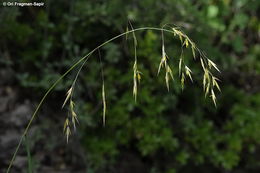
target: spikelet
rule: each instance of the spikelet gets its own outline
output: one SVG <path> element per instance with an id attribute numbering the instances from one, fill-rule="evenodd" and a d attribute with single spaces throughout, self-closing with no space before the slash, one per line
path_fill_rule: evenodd
<path id="1" fill-rule="evenodd" d="M 133 75 L 133 95 L 136 102 L 137 94 L 137 79 L 138 81 L 137 76 L 138 76 L 137 73 L 137 61 L 135 61 L 133 66 L 133 70 L 134 74 Z"/>
<path id="2" fill-rule="evenodd" d="M 192 76 L 191 75 L 192 71 L 186 66 L 185 67 L 185 71 L 187 76 L 189 76 L 190 80 L 193 82 Z"/>
<path id="3" fill-rule="evenodd" d="M 178 35 L 181 42 L 182 44 L 183 42 L 183 37 L 185 37 L 185 36 L 182 32 L 177 29 L 173 27 L 172 29 L 174 33 L 174 35 Z"/>
<path id="4" fill-rule="evenodd" d="M 200 58 L 201 64 L 202 67 L 205 72 L 205 68 L 206 69 L 202 58 Z"/>
<path id="5" fill-rule="evenodd" d="M 74 110 L 75 102 L 74 104 L 73 100 L 70 100 L 70 105 L 71 119 L 72 125 L 73 123 L 74 130 L 76 130 L 76 122 L 79 123 L 77 116 L 77 115 Z"/>
<path id="6" fill-rule="evenodd" d="M 208 94 L 210 89 L 210 84 L 209 82 L 206 86 L 205 93 L 205 98 Z"/>
<path id="7" fill-rule="evenodd" d="M 206 73 L 204 73 L 203 78 L 203 89 L 205 92 L 207 81 Z"/>
<path id="8" fill-rule="evenodd" d="M 133 95 L 136 103 L 137 93 L 137 83 L 134 79 L 133 91 Z"/>
<path id="9" fill-rule="evenodd" d="M 184 73 L 182 73 L 181 78 L 181 85 L 182 91 L 184 89 L 185 77 Z"/>
<path id="10" fill-rule="evenodd" d="M 219 73 L 220 71 L 217 66 L 214 62 L 208 59 L 208 64 L 210 69 L 212 65 Z"/>
<path id="11" fill-rule="evenodd" d="M 189 45 L 189 43 L 187 37 L 185 40 L 185 45 L 187 49 Z"/>
<path id="12" fill-rule="evenodd" d="M 141 80 L 141 72 L 138 71 L 137 73 L 137 77 L 139 84 Z"/>
<path id="13" fill-rule="evenodd" d="M 66 94 L 66 98 L 62 106 L 62 109 L 64 107 L 70 97 L 71 97 L 73 88 L 72 86 L 67 92 Z"/>
<path id="14" fill-rule="evenodd" d="M 165 68 L 165 80 L 167 89 L 169 92 L 169 81 L 170 79 L 174 80 L 172 71 L 170 67 L 167 62 L 168 58 L 169 59 L 165 51 L 164 41 L 163 34 L 162 35 L 162 56 L 158 69 L 157 75 L 159 75 L 160 72 L 163 67 Z"/>
<path id="15" fill-rule="evenodd" d="M 182 58 L 180 58 L 179 63 L 179 67 L 178 65 L 179 69 L 179 77 L 181 75 L 182 65 Z"/>
<path id="16" fill-rule="evenodd" d="M 102 95 L 103 109 L 103 125 L 105 125 L 106 111 L 106 102 L 105 89 L 104 82 L 103 80 L 102 89 Z"/>
<path id="17" fill-rule="evenodd" d="M 138 93 L 137 86 L 138 82 L 136 81 L 139 81 L 140 83 L 141 78 L 140 73 L 142 72 L 139 72 L 137 65 L 137 39 L 134 32 L 132 32 L 134 41 L 134 57 L 135 59 L 133 67 L 133 95 L 136 103 L 137 95 L 137 91 Z M 132 23 L 129 23 L 132 29 L 133 31 L 133 28 L 131 24 Z"/>
<path id="18" fill-rule="evenodd" d="M 69 136 L 71 135 L 70 124 L 69 120 L 67 117 L 64 123 L 64 127 L 63 130 L 65 134 L 67 143 L 68 143 Z"/>
<path id="19" fill-rule="evenodd" d="M 192 43 L 192 48 L 191 46 L 192 50 L 193 58 L 196 59 L 195 47 Z"/>
<path id="20" fill-rule="evenodd" d="M 216 86 L 216 87 L 220 92 L 221 90 L 219 86 L 217 80 L 219 81 L 220 80 L 215 77 L 213 75 L 212 78 L 213 87 Z"/>
<path id="21" fill-rule="evenodd" d="M 210 71 L 210 70 L 212 67 L 218 71 L 219 73 L 220 71 L 214 62 L 204 56 L 206 64 L 204 62 L 202 58 L 199 60 L 201 60 L 201 64 L 203 68 L 204 72 L 203 79 L 203 88 L 205 92 L 205 98 L 211 91 L 210 97 L 211 97 L 214 104 L 216 107 L 216 97 L 215 93 L 213 89 L 215 87 L 220 91 L 221 91 L 220 87 L 217 81 L 219 81 L 219 79 L 214 76 L 213 75 Z"/>
<path id="22" fill-rule="evenodd" d="M 159 75 L 160 71 L 162 67 L 166 67 L 167 63 L 167 54 L 166 56 L 165 50 L 164 43 L 162 46 L 162 56 L 158 69 L 157 75 Z"/>
<path id="23" fill-rule="evenodd" d="M 213 89 L 211 89 L 211 97 L 213 101 L 215 106 L 216 106 L 216 97 Z"/>
<path id="24" fill-rule="evenodd" d="M 167 90 L 169 91 L 169 77 L 168 73 L 166 73 L 165 78 Z"/>
<path id="25" fill-rule="evenodd" d="M 209 73 L 207 69 L 206 68 L 204 72 L 203 83 L 203 87 L 205 91 L 206 84 L 209 83 L 210 83 Z"/>
<path id="26" fill-rule="evenodd" d="M 166 86 L 169 92 L 169 78 L 170 76 L 172 80 L 174 80 L 171 68 L 170 69 L 169 65 L 167 65 L 166 70 L 165 78 L 166 84 Z"/>

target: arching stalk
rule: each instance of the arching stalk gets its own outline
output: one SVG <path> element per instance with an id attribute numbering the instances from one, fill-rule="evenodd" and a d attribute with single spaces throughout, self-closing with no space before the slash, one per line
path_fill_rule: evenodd
<path id="1" fill-rule="evenodd" d="M 32 123 L 40 109 L 46 98 L 50 93 L 65 76 L 69 73 L 77 66 L 81 63 L 82 63 L 82 66 L 80 68 L 74 81 L 74 85 L 76 81 L 78 76 L 78 75 L 82 69 L 82 68 L 84 65 L 88 60 L 90 56 L 91 55 L 100 48 L 107 44 L 107 43 L 111 42 L 116 39 L 133 32 L 137 31 L 152 30 L 162 31 L 173 33 L 173 31 L 166 29 L 159 28 L 153 27 L 141 27 L 143 28 L 138 28 L 130 30 L 129 30 L 114 37 L 101 44 L 95 48 L 79 60 L 74 64 L 63 74 L 62 74 L 60 78 L 58 78 L 46 92 L 42 98 L 37 106 L 22 135 L 21 136 L 18 144 L 13 155 L 8 167 L 6 173 L 9 173 L 17 154 L 19 150 L 23 140 L 29 129 Z"/>
<path id="2" fill-rule="evenodd" d="M 47 97 L 65 76 L 73 70 L 80 64 L 81 64 L 74 80 L 73 79 L 72 87 L 71 87 L 63 105 L 63 107 L 70 98 L 70 100 L 73 108 L 73 102 L 71 98 L 72 97 L 75 84 L 82 69 L 85 64 L 89 59 L 94 52 L 98 50 L 102 47 L 110 42 L 114 41 L 114 40 L 130 33 L 133 33 L 137 31 L 152 30 L 156 31 L 172 33 L 173 34 L 179 36 L 182 43 L 183 45 L 183 41 L 184 41 L 186 48 L 191 44 L 192 52 L 195 59 L 195 50 L 197 50 L 198 51 L 200 56 L 201 64 L 205 73 L 204 75 L 204 79 L 203 86 L 207 84 L 206 91 L 211 90 L 211 96 L 214 102 L 214 104 L 216 104 L 215 100 L 216 98 L 213 89 L 214 86 L 218 88 L 220 90 L 216 80 L 217 78 L 213 76 L 211 72 L 210 71 L 212 67 L 218 70 L 218 69 L 215 63 L 208 59 L 204 53 L 198 49 L 193 41 L 189 39 L 187 35 L 186 35 L 180 30 L 174 27 L 170 29 L 151 27 L 143 27 L 141 28 L 133 29 L 129 30 L 114 37 L 106 41 L 95 48 L 76 62 L 63 74 L 56 80 L 46 92 L 40 101 L 32 115 L 24 131 L 21 136 L 18 144 L 13 155 L 6 172 L 9 173 L 14 161 L 21 146 L 23 140 L 28 132 L 29 129 L 33 121 L 36 117 L 36 116 Z M 171 71 L 169 66 L 166 66 L 166 74 L 170 73 L 171 77 L 172 77 Z M 186 72 L 190 77 L 191 79 L 191 74 L 190 76 L 191 71 L 186 67 Z M 104 93 L 104 89 L 103 87 L 103 91 Z M 184 73 L 181 74 L 184 75 Z"/>

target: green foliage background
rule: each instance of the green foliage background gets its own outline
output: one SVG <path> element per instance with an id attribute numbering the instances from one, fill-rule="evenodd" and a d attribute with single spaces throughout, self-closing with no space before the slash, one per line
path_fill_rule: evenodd
<path id="1" fill-rule="evenodd" d="M 159 27 L 167 23 L 172 23 L 182 27 L 189 37 L 216 62 L 222 73 L 218 75 L 222 91 L 218 96 L 218 104 L 216 109 L 210 99 L 204 97 L 202 89 L 202 71 L 194 61 L 190 52 L 185 52 L 185 59 L 193 71 L 194 83 L 186 83 L 185 90 L 181 91 L 178 76 L 177 63 L 180 53 L 180 43 L 170 34 L 166 34 L 166 50 L 171 58 L 175 76 L 175 80 L 171 85 L 170 93 L 166 88 L 163 75 L 156 76 L 161 54 L 161 38 L 159 32 L 149 31 L 136 33 L 138 41 L 137 51 L 139 67 L 143 74 L 136 104 L 132 95 L 132 67 L 134 62 L 132 39 L 128 41 L 122 38 L 106 45 L 100 50 L 103 61 L 107 99 L 107 123 L 105 128 L 102 127 L 102 111 L 101 88 L 102 83 L 98 53 L 91 57 L 81 74 L 76 89 L 76 105 L 80 123 L 78 131 L 81 144 L 85 151 L 88 165 L 86 169 L 90 172 L 116 172 L 118 166 L 123 167 L 123 163 L 132 161 L 139 162 L 145 172 L 157 173 L 194 172 L 260 172 L 260 89 L 260 44 L 259 40 L 260 32 L 259 9 L 260 1 L 254 0 L 167 0 L 163 1 L 153 0 L 132 1 L 128 0 L 112 0 L 108 1 L 96 0 L 55 1 L 47 0 L 43 8 L 29 7 L 20 8 L 16 7 L 0 7 L 0 62 L 2 67 L 15 69 L 16 84 L 28 93 L 33 92 L 32 98 L 38 101 L 46 89 L 74 62 L 101 43 L 125 31 L 127 23 L 130 20 L 134 27 L 153 26 Z M 70 86 L 76 71 L 76 69 L 56 88 L 52 98 L 56 100 L 56 105 L 61 105 L 66 91 Z M 58 125 L 62 126 L 62 120 Z"/>

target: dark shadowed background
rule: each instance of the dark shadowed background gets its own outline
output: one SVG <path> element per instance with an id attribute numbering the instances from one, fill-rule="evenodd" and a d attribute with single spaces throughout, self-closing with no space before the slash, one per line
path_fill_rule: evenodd
<path id="1" fill-rule="evenodd" d="M 105 41 L 125 31 L 129 20 L 135 28 L 147 26 L 160 27 L 167 23 L 178 25 L 220 68 L 221 74 L 215 73 L 220 80 L 221 93 L 217 93 L 217 109 L 209 98 L 204 97 L 202 81 L 203 74 L 198 61 L 194 61 L 190 51 L 184 52 L 185 59 L 192 69 L 194 82 L 186 82 L 184 91 L 181 90 L 177 64 L 180 54 L 180 42 L 171 34 L 165 34 L 165 44 L 167 53 L 172 59 L 173 70 L 175 81 L 171 82 L 170 91 L 167 91 L 163 75 L 156 76 L 161 56 L 161 33 L 154 31 L 136 32 L 138 43 L 137 52 L 139 67 L 143 73 L 136 104 L 132 95 L 133 77 L 132 65 L 134 61 L 133 40 L 129 34 L 129 41 L 122 37 L 100 48 L 106 88 L 107 104 L 106 126 L 102 127 L 102 98 L 101 91 L 102 83 L 98 53 L 94 53 L 84 67 L 77 82 L 74 99 L 80 123 L 67 144 L 63 132 L 63 124 L 67 114 L 67 107 L 61 109 L 62 104 L 76 74 L 77 69 L 71 72 L 53 91 L 47 99 L 30 129 L 26 144 L 24 141 L 10 172 L 67 173 L 186 173 L 255 173 L 260 172 L 260 24 L 259 16 L 260 0 L 98 0 L 72 0 L 68 1 L 58 0 L 46 0 L 43 7 L 30 7 L 0 6 L 0 173 L 6 170 L 19 139 L 35 108 L 46 91 L 70 66 L 94 48 Z M 33 163 L 29 171 L 28 160 Z M 32 156 L 29 160 L 28 153 Z"/>

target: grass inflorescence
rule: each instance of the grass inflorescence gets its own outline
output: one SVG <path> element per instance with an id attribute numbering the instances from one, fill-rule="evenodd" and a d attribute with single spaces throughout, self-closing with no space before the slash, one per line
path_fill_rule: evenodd
<path id="1" fill-rule="evenodd" d="M 68 104 L 69 109 L 67 117 L 65 119 L 64 126 L 63 130 L 66 137 L 67 143 L 71 134 L 71 127 L 73 126 L 74 130 L 76 130 L 76 124 L 79 123 L 77 115 L 75 109 L 75 103 L 73 100 L 73 95 L 75 88 L 76 82 L 80 73 L 82 69 L 93 53 L 97 51 L 102 47 L 108 43 L 113 41 L 123 36 L 127 38 L 128 34 L 132 33 L 133 38 L 134 42 L 134 53 L 133 76 L 133 93 L 134 99 L 136 102 L 138 92 L 137 88 L 141 80 L 141 76 L 142 74 L 138 68 L 137 53 L 137 38 L 134 32 L 149 30 L 160 31 L 162 35 L 162 54 L 160 62 L 158 66 L 158 75 L 163 68 L 165 71 L 165 79 L 166 85 L 168 92 L 170 89 L 170 80 L 174 80 L 172 68 L 168 62 L 172 59 L 167 55 L 164 40 L 164 32 L 171 33 L 180 40 L 181 44 L 182 53 L 178 60 L 178 68 L 181 86 L 182 89 L 184 89 L 185 82 L 187 78 L 193 81 L 192 76 L 192 70 L 185 63 L 183 53 L 183 48 L 191 49 L 194 60 L 198 58 L 204 73 L 203 78 L 203 89 L 206 97 L 209 94 L 215 106 L 216 106 L 216 100 L 215 89 L 221 91 L 218 83 L 219 79 L 213 75 L 213 70 L 220 71 L 215 63 L 206 56 L 204 52 L 199 49 L 196 45 L 180 28 L 175 26 L 165 25 L 161 28 L 151 27 L 146 27 L 138 28 L 134 29 L 130 22 L 131 31 L 127 28 L 126 32 L 118 35 L 106 41 L 98 46 L 83 57 L 74 64 L 49 88 L 40 101 L 35 110 L 23 133 L 17 146 L 14 153 L 6 172 L 8 173 L 10 170 L 16 157 L 18 151 L 29 129 L 39 110 L 44 102 L 46 98 L 50 93 L 65 76 L 73 70 L 80 65 L 79 69 L 75 77 L 71 86 L 68 90 L 65 97 L 62 107 L 63 108 Z M 103 70 L 101 58 L 99 53 L 100 62 L 101 66 L 102 84 L 102 95 L 103 111 L 102 115 L 103 119 L 103 123 L 105 126 L 106 113 L 107 105 L 106 101 L 105 86 Z"/>

